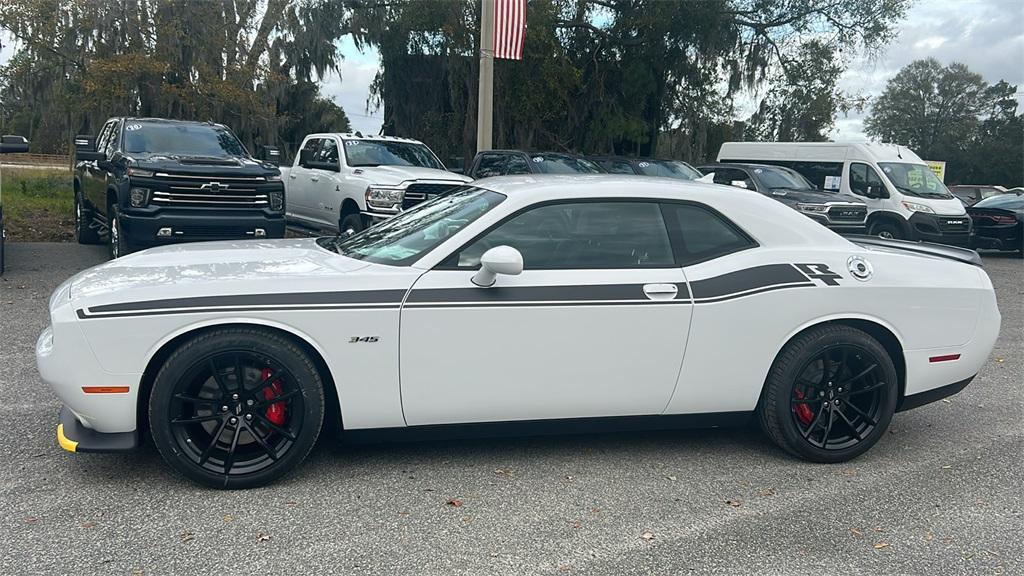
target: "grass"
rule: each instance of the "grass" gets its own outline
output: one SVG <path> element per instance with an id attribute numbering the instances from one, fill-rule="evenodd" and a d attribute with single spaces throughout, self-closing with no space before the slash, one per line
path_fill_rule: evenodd
<path id="1" fill-rule="evenodd" d="M 8 240 L 15 241 L 73 241 L 74 213 L 71 172 L 66 169 L 47 169 L 13 168 L 5 166 L 0 169 L 0 202 L 3 206 L 4 222 Z"/>

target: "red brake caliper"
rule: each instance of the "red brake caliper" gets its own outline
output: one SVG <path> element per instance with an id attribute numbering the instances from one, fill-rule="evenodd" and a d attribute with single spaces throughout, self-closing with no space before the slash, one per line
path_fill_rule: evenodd
<path id="1" fill-rule="evenodd" d="M 285 402 L 277 402 L 269 405 L 266 410 L 266 417 L 268 421 L 278 426 L 284 425 L 286 418 Z M 263 390 L 264 400 L 272 400 L 282 394 L 283 390 L 282 385 L 280 380 L 276 380 Z M 261 373 L 261 379 L 265 380 L 271 376 L 272 372 L 269 368 L 264 368 Z"/>
<path id="2" fill-rule="evenodd" d="M 808 404 L 802 403 L 795 406 L 794 411 L 799 419 L 804 425 L 808 425 L 812 422 L 814 415 Z M 795 390 L 794 392 L 797 399 L 800 400 L 804 399 L 804 394 L 799 390 Z"/>

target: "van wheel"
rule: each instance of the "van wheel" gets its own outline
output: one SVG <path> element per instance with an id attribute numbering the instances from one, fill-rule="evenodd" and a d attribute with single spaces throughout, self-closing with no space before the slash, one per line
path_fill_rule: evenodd
<path id="1" fill-rule="evenodd" d="M 758 415 L 763 428 L 774 442 L 791 454 L 806 460 L 829 463 L 848 461 L 867 451 L 883 436 L 893 416 L 898 398 L 897 375 L 893 362 L 885 348 L 869 335 L 852 327 L 831 325 L 815 328 L 800 336 L 784 348 L 769 373 Z"/>
<path id="2" fill-rule="evenodd" d="M 870 234 L 885 239 L 905 239 L 905 236 L 899 226 L 891 222 L 882 220 L 884 221 L 877 221 L 871 225 Z"/>
<path id="3" fill-rule="evenodd" d="M 100 242 L 99 234 L 94 225 L 92 212 L 85 207 L 83 199 L 80 192 L 76 190 L 74 196 L 75 208 L 75 233 L 76 239 L 79 244 L 96 244 Z"/>

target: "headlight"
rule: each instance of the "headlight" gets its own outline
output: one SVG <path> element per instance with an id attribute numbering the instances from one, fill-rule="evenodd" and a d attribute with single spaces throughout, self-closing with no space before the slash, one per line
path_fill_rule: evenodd
<path id="1" fill-rule="evenodd" d="M 366 191 L 365 196 L 367 205 L 374 208 L 393 209 L 397 209 L 402 202 L 404 197 L 404 190 L 400 189 L 369 186 Z"/>
<path id="2" fill-rule="evenodd" d="M 266 180 L 269 181 L 281 181 L 282 179 L 281 174 L 276 174 L 278 175 L 272 175 L 267 177 Z"/>
<path id="3" fill-rule="evenodd" d="M 145 206 L 148 204 L 150 193 L 150 189 L 146 188 L 131 188 L 129 196 L 131 206 L 136 208 Z"/>
<path id="4" fill-rule="evenodd" d="M 930 213 L 934 214 L 934 210 L 930 207 L 926 205 L 907 201 L 903 201 L 902 204 L 907 210 L 914 212 Z"/>
<path id="5" fill-rule="evenodd" d="M 822 214 L 828 212 L 828 206 L 817 204 L 798 204 L 799 210 L 803 212 L 816 213 Z"/>
<path id="6" fill-rule="evenodd" d="M 284 209 L 284 192 L 279 190 L 269 192 L 269 202 L 271 210 L 280 211 Z"/>
<path id="7" fill-rule="evenodd" d="M 142 177 L 146 177 L 146 178 L 155 176 L 153 171 L 143 170 L 135 168 L 129 168 L 128 173 L 129 176 Z"/>

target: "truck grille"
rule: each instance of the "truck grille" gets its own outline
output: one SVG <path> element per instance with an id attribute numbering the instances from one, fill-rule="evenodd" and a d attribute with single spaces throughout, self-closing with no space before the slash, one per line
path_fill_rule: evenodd
<path id="1" fill-rule="evenodd" d="M 970 217 L 966 215 L 962 216 L 956 217 L 938 217 L 940 229 L 944 232 L 968 232 L 970 228 Z"/>
<path id="2" fill-rule="evenodd" d="M 450 184 L 444 183 L 413 183 L 406 188 L 402 206 L 403 210 L 408 209 L 430 198 L 442 195 L 460 186 L 462 183 L 454 183 Z"/>
<path id="3" fill-rule="evenodd" d="M 188 207 L 263 208 L 269 205 L 268 192 L 282 185 L 276 182 L 268 182 L 262 177 L 239 177 L 199 176 L 180 174 L 157 173 L 154 178 L 139 182 L 139 186 L 149 186 L 152 191 L 151 204 L 163 206 Z"/>
<path id="4" fill-rule="evenodd" d="M 866 207 L 862 206 L 831 206 L 828 211 L 828 215 L 829 219 L 835 222 L 862 222 L 866 219 L 867 213 Z"/>

